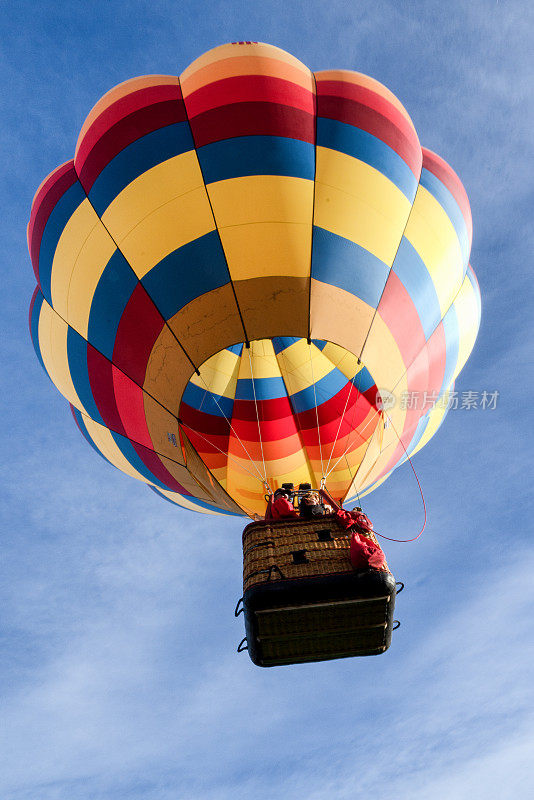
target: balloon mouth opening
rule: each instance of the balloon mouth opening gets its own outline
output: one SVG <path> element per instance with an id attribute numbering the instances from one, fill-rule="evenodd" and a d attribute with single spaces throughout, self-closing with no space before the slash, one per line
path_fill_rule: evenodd
<path id="1" fill-rule="evenodd" d="M 357 356 L 332 342 L 291 337 L 279 337 L 238 343 L 222 349 L 205 361 L 191 378 L 182 396 L 179 413 L 182 429 L 214 478 L 248 515 L 263 514 L 265 507 L 265 495 L 273 492 L 285 482 L 310 483 L 313 488 L 326 487 L 335 498 L 345 498 L 360 490 L 359 477 L 369 445 L 383 427 L 381 396 L 369 372 Z"/>

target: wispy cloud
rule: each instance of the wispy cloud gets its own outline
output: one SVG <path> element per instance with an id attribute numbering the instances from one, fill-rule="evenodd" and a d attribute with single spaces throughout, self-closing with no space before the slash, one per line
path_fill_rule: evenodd
<path id="1" fill-rule="evenodd" d="M 207 539 L 188 539 L 185 551 L 170 534 L 152 535 L 146 522 L 130 535 L 123 529 L 121 542 L 98 537 L 99 556 L 89 563 L 82 618 L 62 635 L 54 620 L 42 620 L 43 633 L 55 637 L 54 652 L 5 698 L 3 751 L 7 757 L 3 777 L 3 797 L 22 798 L 31 787 L 47 800 L 76 791 L 76 798 L 137 796 L 169 798 L 179 789 L 184 795 L 207 800 L 254 795 L 263 799 L 281 791 L 286 797 L 363 797 L 383 781 L 401 797 L 423 798 L 430 789 L 445 799 L 446 778 L 455 777 L 458 798 L 466 797 L 477 774 L 494 762 L 493 787 L 504 780 L 511 765 L 519 766 L 532 726 L 527 672 L 532 653 L 523 628 L 509 622 L 527 618 L 530 605 L 528 582 L 533 564 L 527 554 L 517 553 L 514 562 L 488 575 L 477 570 L 454 615 L 448 618 L 445 601 L 436 620 L 422 617 L 413 631 L 410 616 L 385 657 L 262 671 L 232 651 L 241 633 L 227 608 L 216 608 L 212 595 L 202 610 L 211 616 L 201 619 L 194 579 L 201 580 Z M 219 579 L 213 564 L 207 570 L 212 589 L 227 599 L 236 584 Z M 223 544 L 216 567 L 230 571 L 240 555 Z M 63 600 L 76 595 L 85 571 L 71 562 L 71 592 Z M 130 524 L 137 510 L 125 514 Z M 156 513 L 150 523 L 163 521 Z M 397 605 L 403 615 L 402 594 Z"/>

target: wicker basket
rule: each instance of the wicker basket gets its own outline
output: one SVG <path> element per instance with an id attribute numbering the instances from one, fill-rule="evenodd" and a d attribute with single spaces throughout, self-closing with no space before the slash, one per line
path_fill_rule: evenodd
<path id="1" fill-rule="evenodd" d="M 243 605 L 245 620 L 247 648 L 254 663 L 263 666 L 271 666 L 385 652 L 390 645 L 395 597 L 395 581 L 389 570 L 353 570 L 349 557 L 350 537 L 333 516 L 312 520 L 267 520 L 248 524 L 243 533 L 244 584 Z"/>

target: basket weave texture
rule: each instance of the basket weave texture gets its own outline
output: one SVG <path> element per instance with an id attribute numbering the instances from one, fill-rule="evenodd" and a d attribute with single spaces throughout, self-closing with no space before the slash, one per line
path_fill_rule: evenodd
<path id="1" fill-rule="evenodd" d="M 245 592 L 255 585 L 278 580 L 317 577 L 335 574 L 352 573 L 353 569 L 350 560 L 350 534 L 338 522 L 335 516 L 328 516 L 313 520 L 290 519 L 286 520 L 269 520 L 248 524 L 243 533 L 243 587 Z M 375 536 L 371 533 L 370 538 L 376 542 Z"/>

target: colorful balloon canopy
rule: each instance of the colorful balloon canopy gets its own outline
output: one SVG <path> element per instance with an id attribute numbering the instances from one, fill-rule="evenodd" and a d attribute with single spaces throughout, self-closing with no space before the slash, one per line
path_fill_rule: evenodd
<path id="1" fill-rule="evenodd" d="M 246 42 L 221 46 L 200 57 L 178 77 L 154 75 L 132 79 L 113 89 L 95 105 L 83 126 L 73 159 L 59 167 L 43 182 L 34 199 L 28 230 L 29 247 L 38 285 L 30 307 L 31 336 L 41 364 L 68 401 L 82 434 L 108 461 L 180 506 L 210 513 L 263 514 L 265 493 L 286 481 L 324 483 L 334 497 L 348 499 L 378 486 L 402 460 L 428 442 L 447 412 L 447 397 L 475 342 L 480 318 L 480 293 L 469 259 L 472 230 L 468 198 L 456 174 L 439 156 L 422 148 L 407 112 L 391 92 L 371 77 L 342 69 L 314 73 L 287 52 L 265 44 Z"/>

